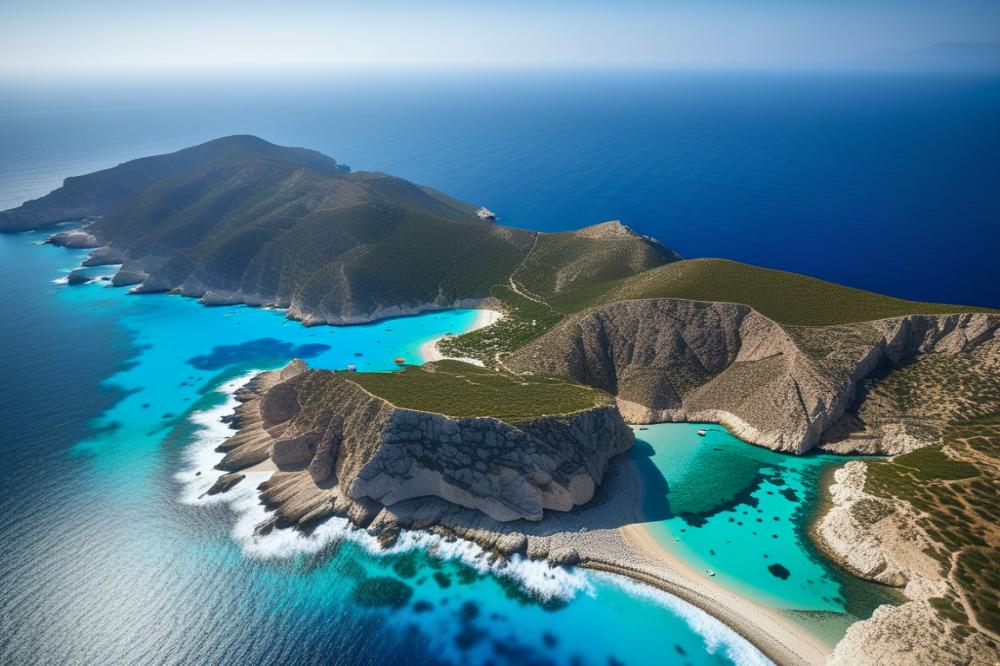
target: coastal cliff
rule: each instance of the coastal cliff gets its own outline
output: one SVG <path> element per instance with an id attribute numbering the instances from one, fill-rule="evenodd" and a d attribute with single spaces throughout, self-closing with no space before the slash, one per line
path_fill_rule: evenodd
<path id="1" fill-rule="evenodd" d="M 458 417 L 402 407 L 370 392 L 348 374 L 309 370 L 299 361 L 283 369 L 257 377 L 238 397 L 244 401 L 236 416 L 242 430 L 222 446 L 228 451 L 219 468 L 232 472 L 270 460 L 280 471 L 264 488 L 263 498 L 275 506 L 280 520 L 302 524 L 332 515 L 346 515 L 366 527 L 380 509 L 415 498 L 438 498 L 462 508 L 475 509 L 498 521 L 541 520 L 544 511 L 567 511 L 590 500 L 606 471 L 609 459 L 631 447 L 632 436 L 611 400 L 593 392 L 598 401 L 578 411 L 514 420 L 491 417 Z M 433 366 L 413 372 L 434 373 Z"/>
<path id="2" fill-rule="evenodd" d="M 863 433 L 842 420 L 864 396 L 864 382 L 876 373 L 885 373 L 927 354 L 960 355 L 996 341 L 1000 335 L 1000 316 L 983 314 L 916 315 L 856 324 L 825 327 L 797 327 L 778 324 L 747 305 L 667 299 L 649 299 L 609 303 L 574 316 L 504 360 L 511 370 L 562 375 L 615 394 L 623 414 L 629 422 L 720 421 L 746 441 L 778 450 L 800 454 L 823 443 L 840 451 L 891 452 L 927 443 L 917 439 L 911 443 L 894 436 L 891 427 Z"/>

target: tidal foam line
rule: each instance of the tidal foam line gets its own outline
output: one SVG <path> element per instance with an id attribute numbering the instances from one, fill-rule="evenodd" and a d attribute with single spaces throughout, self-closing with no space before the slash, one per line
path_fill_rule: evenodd
<path id="1" fill-rule="evenodd" d="M 742 666 L 775 666 L 772 662 L 748 641 L 728 626 L 701 609 L 681 599 L 650 585 L 644 584 L 620 575 L 602 572 L 591 572 L 594 578 L 623 589 L 631 596 L 648 600 L 655 604 L 665 608 L 685 621 L 689 627 L 703 638 L 706 651 L 711 654 L 719 654 Z"/>

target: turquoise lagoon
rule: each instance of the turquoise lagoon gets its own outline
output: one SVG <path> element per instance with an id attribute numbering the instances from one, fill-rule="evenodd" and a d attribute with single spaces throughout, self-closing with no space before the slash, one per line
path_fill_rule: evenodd
<path id="1" fill-rule="evenodd" d="M 820 500 L 821 477 L 847 461 L 845 457 L 826 454 L 788 455 L 744 443 L 718 424 L 678 423 L 634 427 L 637 443 L 630 455 L 644 485 L 643 511 L 646 528 L 662 545 L 714 581 L 759 603 L 788 613 L 831 644 L 840 638 L 850 623 L 869 616 L 877 605 L 895 601 L 886 588 L 864 582 L 838 569 L 818 551 L 808 533 Z"/>
<path id="2" fill-rule="evenodd" d="M 86 664 L 378 663 L 613 664 L 719 664 L 767 662 L 753 647 L 704 613 L 672 597 L 619 577 L 518 561 L 499 571 L 475 547 L 408 533 L 391 552 L 380 552 L 368 536 L 332 519 L 308 536 L 286 529 L 257 537 L 252 528 L 265 515 L 253 494 L 253 476 L 220 501 L 200 497 L 215 459 L 214 443 L 228 433 L 218 419 L 232 407 L 231 390 L 250 373 L 301 357 L 315 367 L 392 370 L 396 355 L 417 361 L 419 345 L 444 333 L 464 331 L 475 318 L 473 310 L 439 312 L 351 327 L 304 327 L 275 311 L 240 307 L 206 308 L 189 299 L 165 295 L 132 296 L 99 280 L 76 288 L 56 283 L 85 253 L 37 245 L 43 234 L 0 235 L 0 263 L 5 267 L 5 321 L 0 330 L 0 358 L 5 380 L 0 409 L 0 466 L 5 500 L 0 506 L 5 536 L 0 542 L 0 611 L 0 662 Z"/>

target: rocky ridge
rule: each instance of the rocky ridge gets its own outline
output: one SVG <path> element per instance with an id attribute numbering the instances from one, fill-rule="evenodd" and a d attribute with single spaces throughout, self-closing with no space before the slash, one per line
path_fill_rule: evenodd
<path id="1" fill-rule="evenodd" d="M 590 310 L 569 319 L 504 360 L 511 370 L 562 375 L 615 394 L 623 415 L 629 422 L 710 421 L 723 423 L 742 439 L 777 450 L 800 454 L 823 443 L 840 451 L 893 452 L 929 443 L 892 436 L 892 429 L 866 434 L 862 442 L 855 437 L 857 428 L 833 429 L 864 394 L 864 381 L 875 372 L 907 364 L 922 354 L 963 354 L 1000 339 L 1000 316 L 984 314 L 915 315 L 849 325 L 810 328 L 782 326 L 745 305 L 662 299 L 613 302 Z"/>

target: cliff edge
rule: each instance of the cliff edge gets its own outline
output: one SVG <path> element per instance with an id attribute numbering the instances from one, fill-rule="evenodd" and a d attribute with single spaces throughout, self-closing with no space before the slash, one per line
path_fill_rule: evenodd
<path id="1" fill-rule="evenodd" d="M 234 472 L 270 459 L 280 472 L 264 486 L 264 496 L 288 522 L 303 523 L 331 515 L 345 515 L 366 526 L 381 508 L 416 498 L 437 498 L 457 506 L 474 509 L 498 521 L 540 520 L 545 511 L 567 511 L 590 500 L 605 474 L 609 459 L 632 446 L 632 434 L 609 396 L 580 386 L 562 403 L 567 412 L 540 415 L 525 411 L 494 416 L 451 415 L 403 406 L 373 392 L 387 383 L 405 383 L 404 390 L 422 398 L 449 383 L 454 391 L 462 391 L 462 384 L 495 380 L 495 373 L 457 362 L 443 362 L 392 374 L 340 373 L 308 369 L 298 360 L 282 370 L 261 375 L 238 396 L 243 402 L 237 415 L 241 430 L 222 446 L 228 451 L 219 468 Z M 534 386 L 500 379 L 514 404 Z M 296 475 L 295 490 L 290 495 L 284 488 L 283 472 Z M 548 393 L 553 385 L 545 381 L 543 388 Z M 448 398 L 436 402 L 447 407 Z"/>

